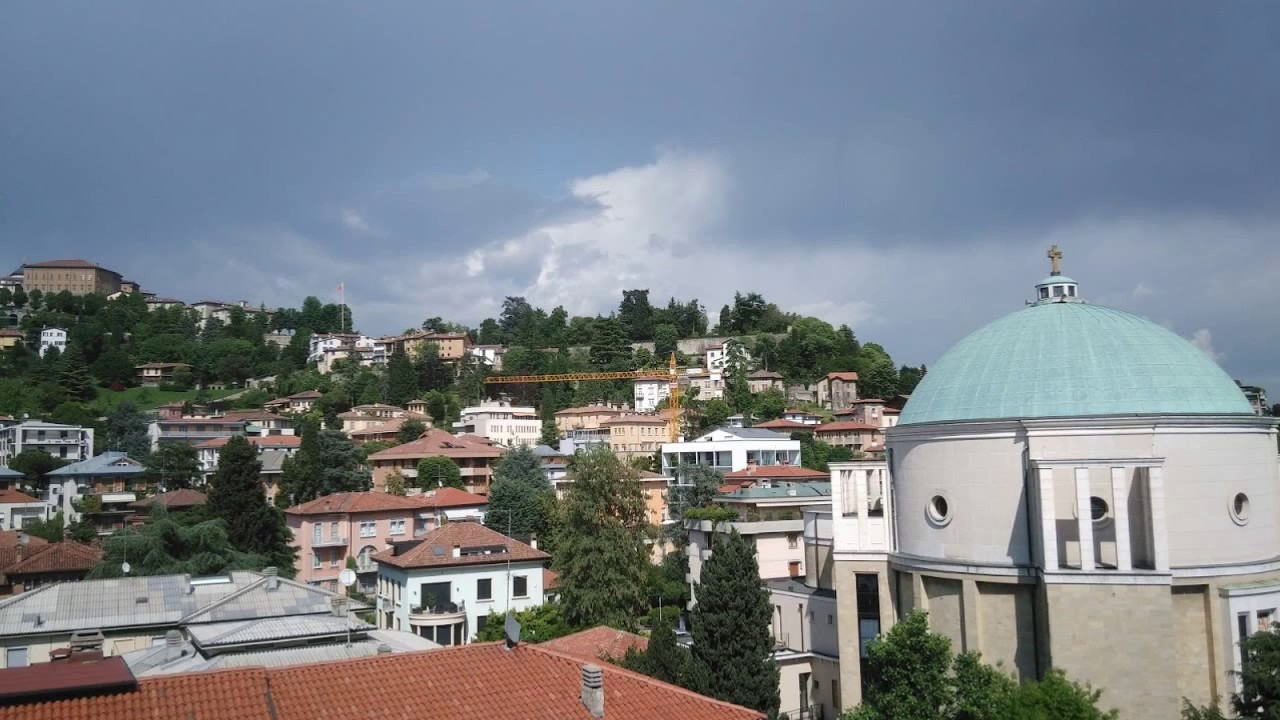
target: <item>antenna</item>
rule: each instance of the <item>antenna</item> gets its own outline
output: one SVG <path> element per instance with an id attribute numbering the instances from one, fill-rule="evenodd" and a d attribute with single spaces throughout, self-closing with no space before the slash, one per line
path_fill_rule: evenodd
<path id="1" fill-rule="evenodd" d="M 519 643 L 522 626 L 514 616 L 512 612 L 508 611 L 504 626 L 505 649 L 510 650 L 516 647 Z"/>
<path id="2" fill-rule="evenodd" d="M 339 582 L 346 588 L 350 588 L 356 581 L 356 574 L 351 568 L 345 568 L 339 575 Z M 351 647 L 351 619 L 349 613 L 344 613 L 347 637 L 346 642 L 346 647 Z"/>

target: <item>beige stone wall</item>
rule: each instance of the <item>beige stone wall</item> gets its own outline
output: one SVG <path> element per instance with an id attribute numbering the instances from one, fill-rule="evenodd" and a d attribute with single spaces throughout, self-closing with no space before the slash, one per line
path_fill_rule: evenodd
<path id="1" fill-rule="evenodd" d="M 1121 718 L 1137 720 L 1177 718 L 1180 704 L 1176 688 L 1175 652 L 1171 631 L 1174 625 L 1172 597 L 1168 586 L 1055 584 L 1044 587 L 1048 618 L 1050 663 L 1073 679 L 1103 689 L 1101 707 L 1118 709 Z"/>
<path id="2" fill-rule="evenodd" d="M 979 648 L 986 662 L 1000 665 L 1004 672 L 1016 674 L 1020 679 L 1029 680 L 1037 677 L 1034 615 L 1035 587 L 1028 584 L 981 583 L 977 584 L 978 596 L 978 623 Z"/>
<path id="3" fill-rule="evenodd" d="M 951 641 L 953 650 L 960 653 L 964 648 L 963 638 L 964 634 L 963 619 L 964 615 L 961 598 L 961 582 L 956 580 L 924 576 L 923 582 L 930 627 L 933 631 L 948 637 Z"/>
<path id="4" fill-rule="evenodd" d="M 1205 705 L 1213 700 L 1214 677 L 1212 651 L 1212 618 L 1210 610 L 1208 585 L 1174 587 L 1172 591 L 1173 627 L 1176 654 L 1177 688 L 1179 697 L 1184 697 L 1198 705 Z"/>

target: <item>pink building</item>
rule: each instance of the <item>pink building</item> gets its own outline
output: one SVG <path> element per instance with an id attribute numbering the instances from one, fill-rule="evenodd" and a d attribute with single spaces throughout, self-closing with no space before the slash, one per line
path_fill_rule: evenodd
<path id="1" fill-rule="evenodd" d="M 371 591 L 376 587 L 377 567 L 371 557 L 392 542 L 414 539 L 415 520 L 424 503 L 423 499 L 397 496 L 379 492 L 361 492 L 329 495 L 286 509 L 287 523 L 293 534 L 293 544 L 299 550 L 297 562 L 297 580 L 336 590 L 338 576 L 347 566 L 348 558 L 354 558 L 358 589 Z"/>

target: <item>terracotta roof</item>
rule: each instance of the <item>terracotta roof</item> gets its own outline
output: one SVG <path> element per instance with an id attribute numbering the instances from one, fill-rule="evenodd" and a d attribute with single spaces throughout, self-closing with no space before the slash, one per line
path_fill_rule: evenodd
<path id="1" fill-rule="evenodd" d="M 452 720 L 591 720 L 591 715 L 580 701 L 582 659 L 542 646 L 522 644 L 508 651 L 499 643 L 478 643 L 430 651 L 381 655 L 365 658 L 268 669 L 260 667 L 180 674 L 140 679 L 136 690 L 0 707 L 0 720 L 66 720 L 77 717 L 98 720 L 138 720 L 142 718 L 189 718 L 203 720 L 352 720 L 371 717 L 444 718 Z M 602 667 L 605 715 L 610 720 L 761 720 L 760 712 L 714 700 L 604 662 Z"/>
<path id="2" fill-rule="evenodd" d="M 850 404 L 862 405 L 865 404 L 884 404 L 887 402 L 885 400 L 874 398 L 864 398 L 850 401 Z"/>
<path id="3" fill-rule="evenodd" d="M 206 494 L 190 489 L 180 489 L 155 495 L 138 500 L 129 504 L 130 508 L 139 509 L 148 508 L 154 505 L 161 505 L 167 508 L 187 508 L 208 503 Z"/>
<path id="4" fill-rule="evenodd" d="M 725 474 L 725 480 L 748 479 L 752 478 L 771 479 L 806 480 L 806 479 L 825 480 L 831 478 L 828 473 L 793 465 L 751 465 L 744 469 L 730 472 Z"/>
<path id="5" fill-rule="evenodd" d="M 810 429 L 815 426 L 788 420 L 781 418 L 759 423 L 752 426 L 757 428 L 778 429 Z"/>
<path id="6" fill-rule="evenodd" d="M 410 411 L 406 411 L 405 415 L 401 417 L 390 419 L 385 422 L 362 429 L 349 431 L 349 435 L 353 436 L 360 435 L 375 435 L 393 433 L 397 433 L 404 423 L 409 420 L 417 420 L 425 422 L 432 420 L 430 416 Z"/>
<path id="7" fill-rule="evenodd" d="M 548 554 L 473 522 L 451 522 L 425 534 L 415 546 L 396 556 L 391 548 L 372 556 L 375 561 L 402 568 L 415 568 L 504 563 L 508 561 L 539 561 L 551 559 Z M 466 548 L 507 547 L 508 552 L 487 554 L 466 554 Z M 454 557 L 452 551 L 455 545 L 462 549 L 461 557 Z"/>
<path id="8" fill-rule="evenodd" d="M 551 650 L 589 662 L 600 660 L 614 661 L 622 659 L 630 648 L 634 647 L 641 652 L 646 650 L 648 641 L 646 637 L 604 626 L 598 626 L 542 643 L 539 647 Z"/>
<path id="9" fill-rule="evenodd" d="M 11 489 L 0 489 L 0 504 L 10 504 L 33 503 L 42 502 L 37 499 L 19 491 Z"/>
<path id="10" fill-rule="evenodd" d="M 135 366 L 135 370 L 146 369 L 151 369 L 178 368 L 182 367 L 189 368 L 192 366 L 185 363 L 172 363 L 155 362 L 151 363 L 146 363 Z"/>
<path id="11" fill-rule="evenodd" d="M 863 430 L 872 431 L 880 431 L 881 429 L 879 425 L 870 424 L 853 421 L 837 421 L 819 425 L 815 427 L 814 431 L 819 434 L 824 432 L 839 431 Z"/>
<path id="12" fill-rule="evenodd" d="M 442 487 L 435 490 L 433 495 L 429 496 L 425 493 L 411 498 L 419 502 L 419 507 L 436 509 L 440 508 L 463 507 L 487 505 L 488 501 L 487 497 L 475 494 L 453 487 Z"/>
<path id="13" fill-rule="evenodd" d="M 0 531 L 0 578 L 2 578 L 5 570 L 17 562 L 17 555 L 21 531 L 15 530 Z M 28 543 L 23 555 L 29 556 L 33 552 L 48 545 L 47 540 L 28 534 Z"/>
<path id="14" fill-rule="evenodd" d="M 86 661 L 82 658 L 75 661 L 39 663 L 34 665 L 6 669 L 0 677 L 5 682 L 0 682 L 0 703 L 21 702 L 25 700 L 34 700 L 60 693 L 88 694 L 136 690 L 137 681 L 123 657 L 102 658 L 99 651 L 94 658 Z"/>
<path id="15" fill-rule="evenodd" d="M 826 375 L 824 379 L 832 380 L 855 381 L 859 380 L 857 372 L 831 372 Z"/>
<path id="16" fill-rule="evenodd" d="M 896 408 L 889 408 L 887 407 L 882 410 L 882 413 L 887 414 L 898 414 L 902 411 Z"/>
<path id="17" fill-rule="evenodd" d="M 20 331 L 12 329 L 0 329 L 0 337 L 16 337 L 20 338 L 24 336 Z"/>
<path id="18" fill-rule="evenodd" d="M 316 390 L 307 390 L 288 396 L 288 399 L 295 399 L 299 400 L 306 399 L 318 399 L 323 397 L 323 394 Z"/>
<path id="19" fill-rule="evenodd" d="M 783 375 L 774 371 L 758 370 L 748 374 L 748 379 L 784 379 Z"/>
<path id="20" fill-rule="evenodd" d="M 559 573 L 544 567 L 542 576 L 543 578 L 543 586 L 544 590 L 553 589 L 558 585 L 559 579 Z"/>
<path id="21" fill-rule="evenodd" d="M 293 435 L 274 435 L 270 436 L 245 436 L 246 440 L 255 447 L 282 447 L 293 448 L 300 447 L 302 442 L 301 436 Z M 229 441 L 230 437 L 221 437 L 203 441 L 194 447 L 206 449 L 224 447 Z"/>
<path id="22" fill-rule="evenodd" d="M 503 450 L 457 436 L 433 427 L 417 440 L 380 451 L 369 456 L 370 461 L 394 459 L 416 459 L 439 456 L 454 458 L 497 458 L 503 454 Z"/>
<path id="23" fill-rule="evenodd" d="M 592 405 L 579 407 L 569 408 L 555 412 L 556 416 L 585 415 L 583 414 L 613 414 L 618 415 L 623 414 L 623 410 L 602 405 Z"/>
<path id="24" fill-rule="evenodd" d="M 323 514 L 373 512 L 393 510 L 413 510 L 421 508 L 423 504 L 420 499 L 394 495 L 384 492 L 369 491 L 340 493 L 320 497 L 314 500 L 287 508 L 286 513 L 294 515 L 316 515 Z"/>
<path id="25" fill-rule="evenodd" d="M 607 419 L 602 421 L 600 425 L 666 425 L 668 421 L 664 418 L 655 414 L 629 414 Z"/>
<path id="26" fill-rule="evenodd" d="M 228 411 L 221 416 L 224 418 L 234 420 L 244 420 L 248 421 L 259 420 L 289 421 L 289 419 L 277 414 L 264 410 L 244 410 L 240 411 Z"/>
<path id="27" fill-rule="evenodd" d="M 56 259 L 34 263 L 25 263 L 23 267 L 46 268 L 93 268 L 100 267 L 96 264 L 82 259 Z"/>
<path id="28" fill-rule="evenodd" d="M 4 570 L 5 575 L 68 572 L 86 572 L 94 567 L 103 556 L 103 552 L 97 548 L 72 542 L 59 542 L 45 545 L 22 560 Z"/>

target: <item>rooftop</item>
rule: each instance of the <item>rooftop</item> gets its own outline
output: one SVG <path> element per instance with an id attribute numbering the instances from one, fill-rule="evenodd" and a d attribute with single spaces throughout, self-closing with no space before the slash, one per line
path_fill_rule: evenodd
<path id="1" fill-rule="evenodd" d="M 32 547 L 29 542 L 26 555 L 23 560 L 16 562 L 3 570 L 4 574 L 11 578 L 16 575 L 87 572 L 97 565 L 103 555 L 102 551 L 94 547 L 73 542 L 59 542 L 39 545 Z"/>
<path id="2" fill-rule="evenodd" d="M 394 510 L 405 510 L 409 511 L 419 509 L 423 506 L 423 502 L 417 498 L 399 496 L 375 491 L 339 493 L 325 496 L 288 508 L 285 512 L 292 515 L 323 515 L 341 513 L 379 512 Z"/>
<path id="3" fill-rule="evenodd" d="M 762 370 L 757 370 L 748 375 L 748 379 L 784 379 L 783 375 L 774 371 Z"/>
<path id="4" fill-rule="evenodd" d="M 18 504 L 37 503 L 41 502 L 40 500 L 14 489 L 0 489 L 0 505 L 9 504 Z M 10 470 L 9 472 L 21 478 L 21 474 Z M 8 476 L 6 473 L 0 472 L 0 477 L 4 477 Z M 8 470 L 8 468 L 0 468 L 0 470 Z"/>
<path id="5" fill-rule="evenodd" d="M 799 430 L 811 430 L 815 426 L 780 418 L 755 424 L 753 427 L 780 431 Z"/>
<path id="6" fill-rule="evenodd" d="M 81 259 L 56 259 L 34 263 L 27 263 L 23 265 L 24 269 L 29 267 L 34 268 L 73 268 L 80 269 L 95 268 L 100 267 L 95 263 Z"/>
<path id="7" fill-rule="evenodd" d="M 834 421 L 836 422 L 824 423 L 814 427 L 814 433 L 852 431 L 880 431 L 882 428 L 878 425 L 854 421 Z"/>
<path id="8" fill-rule="evenodd" d="M 608 414 L 619 415 L 625 413 L 622 409 L 610 407 L 606 405 L 589 405 L 564 409 L 555 413 L 556 416 L 565 416 L 595 414 Z"/>
<path id="9" fill-rule="evenodd" d="M 647 649 L 648 639 L 640 635 L 604 626 L 600 626 L 581 631 L 542 643 L 540 647 L 579 659 L 585 662 L 593 662 L 597 660 L 616 661 L 621 660 L 629 649 L 634 647 L 641 652 Z"/>
<path id="10" fill-rule="evenodd" d="M 821 480 L 831 478 L 828 473 L 793 465 L 750 465 L 746 468 L 724 474 L 727 480 L 752 479 Z"/>
<path id="11" fill-rule="evenodd" d="M 454 487 L 441 487 L 412 497 L 418 503 L 420 508 L 432 509 L 479 506 L 488 505 L 488 497 L 474 494 Z"/>
<path id="12" fill-rule="evenodd" d="M 853 381 L 857 381 L 859 377 L 857 372 L 831 372 L 826 375 L 824 379 L 831 380 Z"/>
<path id="13" fill-rule="evenodd" d="M 167 508 L 182 509 L 207 504 L 207 495 L 191 489 L 180 489 L 150 496 L 128 504 L 130 508 L 139 509 L 144 509 L 158 504 Z"/>
<path id="14" fill-rule="evenodd" d="M 748 500 L 754 500 L 776 498 L 799 497 L 811 498 L 818 497 L 829 497 L 831 493 L 831 482 L 806 482 L 802 483 L 786 482 L 773 487 L 754 487 L 742 488 L 718 497 L 719 501 Z"/>
<path id="15" fill-rule="evenodd" d="M 118 451 L 107 451 L 99 455 L 48 472 L 49 476 L 69 477 L 108 475 L 122 475 L 129 476 L 138 475 L 145 472 L 145 467 L 139 462 L 128 457 L 127 453 Z"/>
<path id="16" fill-rule="evenodd" d="M 253 446 L 261 448 L 273 447 L 280 448 L 296 448 L 301 446 L 302 440 L 301 436 L 295 435 L 271 435 L 267 436 L 245 436 L 246 440 Z M 229 436 L 209 439 L 200 443 L 194 447 L 205 449 L 223 448 L 230 440 Z"/>
<path id="17" fill-rule="evenodd" d="M 373 461 L 393 459 L 411 459 L 437 456 L 450 457 L 467 457 L 498 458 L 504 453 L 501 449 L 467 438 L 457 436 L 433 427 L 417 440 L 380 451 L 369 456 L 369 460 Z"/>
<path id="18" fill-rule="evenodd" d="M 602 420 L 601 425 L 611 426 L 614 425 L 667 425 L 667 420 L 656 414 L 629 414 Z"/>
<path id="19" fill-rule="evenodd" d="M 764 581 L 764 585 L 770 590 L 782 591 L 801 594 L 809 596 L 828 598 L 836 598 L 836 593 L 832 590 L 806 585 L 800 578 L 773 578 Z"/>
<path id="20" fill-rule="evenodd" d="M 545 561 L 551 559 L 548 554 L 473 522 L 451 522 L 429 532 L 413 543 L 405 543 L 399 547 L 405 548 L 398 555 L 395 548 L 382 551 L 372 557 L 375 561 L 402 568 L 417 568 L 504 563 L 508 561 Z M 453 548 L 459 547 L 461 555 L 454 558 Z"/>

